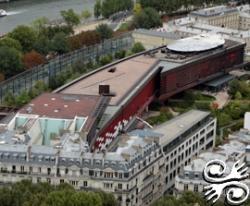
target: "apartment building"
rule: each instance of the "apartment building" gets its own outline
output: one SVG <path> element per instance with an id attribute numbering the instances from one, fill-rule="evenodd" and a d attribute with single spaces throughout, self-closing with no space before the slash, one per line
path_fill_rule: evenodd
<path id="1" fill-rule="evenodd" d="M 37 137 L 32 131 L 32 123 L 26 119 L 30 126 L 20 132 L 19 124 L 24 124 L 24 119 L 20 119 L 20 112 L 10 123 L 17 126 L 15 128 L 8 125 L 1 124 L 0 143 L 0 180 L 1 184 L 7 184 L 16 182 L 26 179 L 30 180 L 34 183 L 41 182 L 47 182 L 51 184 L 56 185 L 63 183 L 69 183 L 77 189 L 88 190 L 94 190 L 98 189 L 108 192 L 113 193 L 122 206 L 143 205 L 148 205 L 162 196 L 165 191 L 170 191 L 173 187 L 175 177 L 181 171 L 181 167 L 188 164 L 194 156 L 196 156 L 203 150 L 213 147 L 216 130 L 216 119 L 210 116 L 210 113 L 196 110 L 192 110 L 152 129 L 138 129 L 119 136 L 116 145 L 115 143 L 109 151 L 104 150 L 98 153 L 91 151 L 82 132 L 74 131 L 61 130 L 56 137 L 47 133 L 46 136 L 51 137 L 49 141 L 32 141 Z M 54 131 L 61 127 L 61 120 L 59 124 L 54 124 Z M 31 114 L 22 114 L 23 117 L 27 117 Z M 32 111 L 39 111 L 35 109 Z"/>
<path id="2" fill-rule="evenodd" d="M 225 172 L 225 176 L 229 174 L 233 164 L 240 160 L 241 163 L 245 162 L 249 167 L 250 159 L 250 134 L 249 130 L 244 128 L 237 132 L 231 135 L 229 135 L 228 142 L 216 148 L 211 151 L 205 151 L 201 153 L 198 157 L 192 160 L 190 164 L 189 164 L 183 168 L 180 173 L 175 179 L 175 194 L 181 194 L 182 192 L 189 191 L 202 193 L 205 186 L 209 184 L 204 181 L 203 175 L 203 171 L 207 163 L 211 160 L 220 160 L 226 163 L 227 168 Z M 243 181 L 250 187 L 250 180 L 249 178 Z"/>
<path id="3" fill-rule="evenodd" d="M 237 7 L 226 6 L 222 5 L 223 6 L 218 6 L 210 8 L 203 9 L 196 11 L 191 12 L 189 15 L 191 18 L 195 18 L 196 21 L 198 21 L 206 23 L 213 26 L 224 27 L 230 28 L 233 29 L 238 29 L 239 27 L 240 14 L 237 8 Z"/>

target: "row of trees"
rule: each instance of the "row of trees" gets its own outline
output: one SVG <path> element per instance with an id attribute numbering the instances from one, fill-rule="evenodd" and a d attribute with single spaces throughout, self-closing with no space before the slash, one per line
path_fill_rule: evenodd
<path id="1" fill-rule="evenodd" d="M 227 1 L 225 0 L 183 0 L 159 0 L 155 1 L 149 0 L 141 0 L 139 1 L 143 8 L 150 7 L 155 8 L 157 11 L 162 12 L 168 14 L 170 14 L 177 11 L 177 10 L 182 9 L 188 10 L 192 8 L 193 7 L 198 8 L 203 7 L 207 5 L 212 5 L 216 4 L 227 3 Z"/>
<path id="2" fill-rule="evenodd" d="M 23 71 L 45 63 L 49 59 L 58 54 L 63 54 L 76 49 L 98 43 L 102 40 L 113 37 L 113 31 L 105 24 L 98 26 L 96 30 L 83 32 L 77 35 L 73 35 L 73 25 L 77 23 L 76 19 L 70 10 L 68 14 L 65 10 L 62 14 L 67 22 L 67 24 L 59 25 L 50 25 L 46 18 L 39 19 L 33 22 L 32 26 L 26 26 L 22 25 L 17 27 L 5 37 L 0 40 L 0 71 L 2 75 L 1 80 L 5 78 L 6 79 Z"/>
<path id="3" fill-rule="evenodd" d="M 14 95 L 10 92 L 9 92 L 5 94 L 3 104 L 7 106 L 19 108 L 30 102 L 31 100 L 39 95 L 44 92 L 48 92 L 57 88 L 68 82 L 73 80 L 80 76 L 97 68 L 101 66 L 103 66 L 110 63 L 114 60 L 116 60 L 121 59 L 125 57 L 145 50 L 145 49 L 141 43 L 135 43 L 131 50 L 122 50 L 118 51 L 113 55 L 109 54 L 101 57 L 97 57 L 95 63 L 94 63 L 90 61 L 86 64 L 85 63 L 84 65 L 82 61 L 79 61 L 65 69 L 65 71 L 61 73 L 54 78 L 50 80 L 49 85 L 47 85 L 42 81 L 37 81 L 37 83 L 28 91 L 22 91 L 20 95 Z"/>
<path id="4" fill-rule="evenodd" d="M 180 198 L 177 198 L 173 196 L 166 196 L 155 202 L 152 206 L 191 206 L 208 206 L 212 204 L 208 202 L 207 202 L 205 198 L 205 197 L 198 193 L 188 192 L 186 192 L 182 194 Z M 223 206 L 224 204 L 222 200 L 218 201 L 214 204 L 212 205 L 219 206 Z"/>
<path id="5" fill-rule="evenodd" d="M 98 18 L 101 16 L 105 17 L 103 18 L 108 18 L 112 15 L 120 11 L 131 10 L 132 10 L 133 6 L 133 0 L 106 0 L 100 1 L 102 0 L 97 0 L 94 7 L 94 15 L 97 19 Z"/>
<path id="6" fill-rule="evenodd" d="M 71 186 L 67 184 L 62 184 L 56 187 L 52 186 L 47 183 L 43 183 L 33 184 L 29 181 L 22 181 L 14 184 L 9 187 L 0 187 L 0 204 L 3 206 L 114 206 L 118 205 L 113 195 L 111 194 L 105 193 L 101 191 L 90 192 L 82 191 L 77 191 Z"/>

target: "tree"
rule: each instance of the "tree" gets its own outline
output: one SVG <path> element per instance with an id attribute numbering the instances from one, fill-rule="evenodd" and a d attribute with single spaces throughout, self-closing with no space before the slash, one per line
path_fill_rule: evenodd
<path id="1" fill-rule="evenodd" d="M 25 68 L 30 69 L 41 64 L 44 64 L 45 62 L 45 57 L 39 53 L 33 50 L 31 52 L 27 53 L 23 56 L 23 61 Z"/>
<path id="2" fill-rule="evenodd" d="M 61 11 L 61 15 L 64 20 L 67 24 L 68 25 L 72 27 L 78 25 L 80 23 L 80 19 L 79 15 L 75 13 L 73 9 L 68 9 L 70 10 L 65 10 Z"/>
<path id="3" fill-rule="evenodd" d="M 100 36 L 102 40 L 111 38 L 113 35 L 113 30 L 106 24 L 99 24 L 101 25 L 97 26 L 96 31 Z"/>
<path id="4" fill-rule="evenodd" d="M 46 29 L 46 25 L 50 24 L 49 23 L 49 19 L 45 17 L 40 17 L 42 18 L 39 18 L 33 21 L 31 24 L 34 29 L 37 33 L 39 35 L 43 33 Z"/>
<path id="5" fill-rule="evenodd" d="M 100 58 L 100 63 L 102 66 L 107 64 L 111 63 L 113 58 L 112 57 L 111 55 L 106 55 Z"/>
<path id="6" fill-rule="evenodd" d="M 133 10 L 133 11 L 135 15 L 139 15 L 141 13 L 142 9 L 141 4 L 139 3 L 135 3 Z"/>
<path id="7" fill-rule="evenodd" d="M 18 41 L 21 45 L 24 52 L 28 52 L 28 51 L 32 50 L 34 43 L 36 40 L 36 34 L 34 30 L 31 27 L 22 25 L 17 27 L 9 34 L 9 38 L 10 37 Z"/>
<path id="8" fill-rule="evenodd" d="M 37 39 L 37 41 L 35 42 L 33 47 L 35 48 L 33 49 L 40 53 L 45 55 L 48 54 L 48 53 L 50 49 L 50 42 L 49 38 L 45 35 L 42 35 L 41 33 Z"/>
<path id="9" fill-rule="evenodd" d="M 90 18 L 92 14 L 88 11 L 90 10 L 84 10 L 81 15 L 83 19 L 84 18 L 86 20 Z"/>
<path id="10" fill-rule="evenodd" d="M 30 97 L 28 92 L 27 91 L 23 91 L 16 99 L 16 105 L 17 107 L 21 107 L 25 105 L 26 104 L 31 101 L 31 97 Z"/>
<path id="11" fill-rule="evenodd" d="M 51 50 L 58 52 L 60 54 L 61 54 L 65 53 L 69 51 L 69 45 L 66 35 L 63 33 L 59 33 L 55 35 L 51 42 Z"/>
<path id="12" fill-rule="evenodd" d="M 4 100 L 4 105 L 11 107 L 14 107 L 15 105 L 15 98 L 13 94 L 14 93 L 12 93 L 8 91 L 6 95 L 5 93 Z M 4 198 L 1 196 L 1 191 L 0 193 L 0 199 Z"/>
<path id="13" fill-rule="evenodd" d="M 99 43 L 101 42 L 101 38 L 99 34 L 95 31 L 83 31 L 84 32 L 80 32 L 82 33 L 70 37 L 69 40 L 70 49 L 73 50 L 79 49 L 84 46 L 88 46 Z"/>
<path id="14" fill-rule="evenodd" d="M 154 9 L 149 7 L 147 8 L 146 8 L 140 13 L 134 16 L 133 23 L 134 27 L 137 28 L 144 28 L 148 29 L 157 27 L 161 27 L 162 26 L 162 22 L 159 13 Z"/>
<path id="15" fill-rule="evenodd" d="M 95 18 L 99 18 L 101 15 L 101 11 L 102 7 L 101 4 L 101 0 L 97 0 L 94 7 L 94 14 Z"/>
<path id="16" fill-rule="evenodd" d="M 4 74 L 7 78 L 16 74 L 23 70 L 22 61 L 22 57 L 20 52 L 14 48 L 3 46 L 4 47 L 0 47 L 0 72 Z"/>
<path id="17" fill-rule="evenodd" d="M 103 15 L 105 18 L 109 18 L 112 15 L 120 11 L 122 11 L 131 10 L 133 7 L 133 1 L 131 0 L 103 0 L 101 8 L 102 17 Z"/>
<path id="18" fill-rule="evenodd" d="M 44 92 L 48 90 L 48 86 L 42 81 L 40 80 L 36 82 L 36 83 L 29 92 L 29 95 L 32 99 L 38 96 Z"/>
<path id="19" fill-rule="evenodd" d="M 133 46 L 131 50 L 133 53 L 138 53 L 144 51 L 145 51 L 145 49 L 143 45 L 141 44 L 143 43 L 137 42 L 133 45 Z"/>
<path id="20" fill-rule="evenodd" d="M 22 47 L 20 43 L 18 43 L 20 42 L 16 40 L 7 36 L 7 37 L 2 38 L 0 41 L 0 47 L 2 46 L 6 46 L 12 48 L 14 48 L 19 51 L 22 51 Z"/>

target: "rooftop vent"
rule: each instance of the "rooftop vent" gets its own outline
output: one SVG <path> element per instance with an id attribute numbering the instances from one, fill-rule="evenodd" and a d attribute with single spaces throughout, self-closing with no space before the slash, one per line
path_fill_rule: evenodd
<path id="1" fill-rule="evenodd" d="M 108 95 L 110 92 L 110 85 L 102 84 L 100 85 L 99 86 L 99 95 Z"/>
<path id="2" fill-rule="evenodd" d="M 116 71 L 116 67 L 113 67 L 109 69 L 108 72 L 113 73 Z"/>
<path id="3" fill-rule="evenodd" d="M 29 106 L 29 108 L 28 106 L 26 110 L 28 114 L 31 114 L 32 112 L 32 107 Z"/>
<path id="4" fill-rule="evenodd" d="M 57 99 L 55 98 L 51 98 L 52 101 L 55 101 Z"/>
<path id="5" fill-rule="evenodd" d="M 45 107 L 48 107 L 48 104 L 44 104 Z"/>
<path id="6" fill-rule="evenodd" d="M 68 108 L 68 105 L 64 105 L 64 108 Z"/>

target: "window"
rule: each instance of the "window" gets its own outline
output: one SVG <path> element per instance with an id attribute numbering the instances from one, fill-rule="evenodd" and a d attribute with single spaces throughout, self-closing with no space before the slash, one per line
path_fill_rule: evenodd
<path id="1" fill-rule="evenodd" d="M 39 177 L 37 177 L 37 183 L 41 182 L 41 178 Z"/>
<path id="2" fill-rule="evenodd" d="M 50 184 L 51 183 L 51 179 L 49 178 L 47 178 L 47 182 Z"/>
<path id="3" fill-rule="evenodd" d="M 67 176 L 68 172 L 68 168 L 65 169 L 65 173 Z"/>
<path id="4" fill-rule="evenodd" d="M 38 167 L 38 173 L 41 173 L 41 167 Z"/>
<path id="5" fill-rule="evenodd" d="M 16 166 L 14 164 L 12 167 L 12 173 L 16 173 Z"/>
<path id="6" fill-rule="evenodd" d="M 32 173 L 33 172 L 33 168 L 31 167 L 29 167 L 29 172 Z"/>
<path id="7" fill-rule="evenodd" d="M 104 188 L 107 189 L 112 189 L 113 185 L 112 183 L 104 183 Z"/>
<path id="8" fill-rule="evenodd" d="M 118 189 L 121 190 L 122 190 L 122 184 L 120 182 L 118 185 Z"/>
<path id="9" fill-rule="evenodd" d="M 51 173 L 51 168 L 47 168 L 47 174 L 50 175 Z"/>
<path id="10" fill-rule="evenodd" d="M 184 184 L 184 191 L 187 191 L 188 189 L 188 184 Z"/>
<path id="11" fill-rule="evenodd" d="M 24 166 L 21 166 L 20 169 L 23 174 L 24 171 Z"/>
<path id="12" fill-rule="evenodd" d="M 87 181 L 83 181 L 83 186 L 86 187 L 88 186 L 88 182 Z"/>
<path id="13" fill-rule="evenodd" d="M 64 183 L 64 179 L 60 179 L 60 184 L 63 184 Z"/>
<path id="14" fill-rule="evenodd" d="M 196 183 L 194 186 L 194 192 L 198 192 L 198 185 Z"/>

